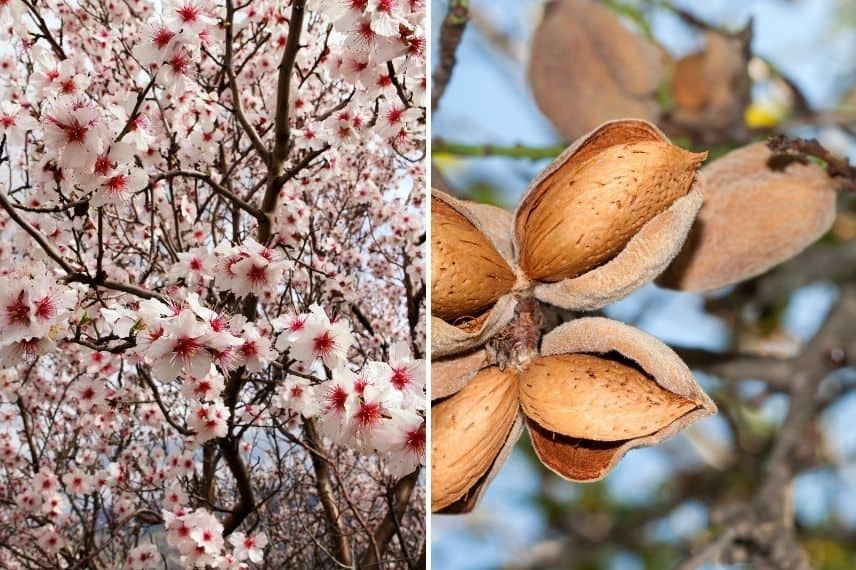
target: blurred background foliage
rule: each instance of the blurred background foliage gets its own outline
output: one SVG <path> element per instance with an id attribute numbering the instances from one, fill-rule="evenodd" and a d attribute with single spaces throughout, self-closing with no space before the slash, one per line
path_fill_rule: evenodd
<path id="1" fill-rule="evenodd" d="M 478 508 L 468 516 L 433 516 L 433 567 L 446 569 L 545 568 L 637 570 L 674 568 L 720 532 L 728 513 L 749 501 L 764 475 L 764 461 L 788 412 L 788 395 L 758 379 L 727 380 L 696 370 L 699 381 L 718 403 L 721 412 L 658 447 L 632 451 L 605 481 L 580 486 L 562 481 L 540 466 L 525 436 Z M 675 102 L 672 70 L 655 87 L 657 121 L 681 146 L 710 150 L 710 161 L 735 147 L 779 133 L 816 138 L 829 150 L 856 159 L 856 0 L 708 0 L 704 2 L 649 0 L 607 0 L 602 3 L 627 31 L 659 46 L 672 69 L 682 58 L 704 52 L 713 33 L 734 38 L 751 22 L 751 35 L 738 71 L 748 79 L 748 91 L 735 118 L 716 128 L 687 128 L 674 122 Z M 534 95 L 528 69 L 532 43 L 546 7 L 542 0 L 469 0 L 469 19 L 457 53 L 457 65 L 432 119 L 434 186 L 465 198 L 512 209 L 530 181 L 571 139 L 571 128 L 545 116 Z M 843 193 L 839 216 L 831 233 L 804 253 L 769 274 L 708 296 L 668 291 L 649 286 L 603 311 L 607 316 L 634 324 L 680 349 L 789 357 L 799 352 L 822 325 L 843 286 L 856 278 L 856 193 Z M 833 570 L 856 569 L 856 369 L 840 368 L 823 381 L 835 391 L 810 422 L 792 491 L 797 536 L 815 568 Z M 446 2 L 433 3 L 433 46 L 436 51 Z M 555 92 L 576 113 L 588 112 L 572 93 Z M 572 52 L 555 54 L 559 67 L 580 64 Z M 713 89 L 717 77 L 703 74 L 692 88 Z M 751 565 L 711 563 L 704 568 L 747 568 Z"/>

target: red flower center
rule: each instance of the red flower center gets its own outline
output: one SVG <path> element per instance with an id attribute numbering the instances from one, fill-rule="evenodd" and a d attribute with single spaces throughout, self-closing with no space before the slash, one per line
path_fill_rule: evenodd
<path id="1" fill-rule="evenodd" d="M 199 15 L 199 11 L 197 7 L 192 5 L 183 5 L 177 12 L 182 21 L 186 23 L 191 23 L 197 20 Z"/>
<path id="2" fill-rule="evenodd" d="M 110 178 L 106 184 L 107 188 L 111 193 L 118 194 L 122 193 L 127 187 L 128 178 L 124 175 L 117 175 Z"/>
<path id="3" fill-rule="evenodd" d="M 403 390 L 410 382 L 410 378 L 407 372 L 406 368 L 401 367 L 394 369 L 391 379 L 391 382 L 394 387 L 399 390 Z"/>
<path id="4" fill-rule="evenodd" d="M 407 449 L 416 454 L 423 454 L 426 446 L 426 435 L 425 426 L 423 425 L 418 428 L 407 433 L 405 446 L 406 445 Z"/>
<path id="5" fill-rule="evenodd" d="M 195 355 L 199 349 L 200 345 L 195 338 L 187 337 L 181 337 L 176 342 L 173 351 L 175 354 L 183 358 L 189 358 Z"/>
<path id="6" fill-rule="evenodd" d="M 13 303 L 6 307 L 6 314 L 9 320 L 10 324 L 16 324 L 27 325 L 30 321 L 30 307 L 24 300 L 24 292 L 22 291 Z"/>
<path id="7" fill-rule="evenodd" d="M 172 39 L 175 35 L 172 31 L 166 28 L 160 28 L 153 36 L 152 40 L 158 49 L 162 49 L 167 46 Z"/>
<path id="8" fill-rule="evenodd" d="M 64 129 L 69 143 L 83 143 L 89 129 L 76 121 Z"/>
<path id="9" fill-rule="evenodd" d="M 361 427 L 366 428 L 372 427 L 380 421 L 382 414 L 382 408 L 379 402 L 362 402 L 358 410 L 355 415 L 355 418 Z"/>
<path id="10" fill-rule="evenodd" d="M 95 173 L 100 175 L 105 176 L 109 173 L 112 168 L 112 163 L 109 157 L 105 155 L 101 155 L 96 159 L 95 168 Z"/>
<path id="11" fill-rule="evenodd" d="M 335 346 L 335 341 L 328 331 L 325 331 L 322 335 L 316 336 L 313 340 L 314 351 L 321 356 L 329 354 Z"/>
<path id="12" fill-rule="evenodd" d="M 344 411 L 348 396 L 347 392 L 341 386 L 337 386 L 331 389 L 327 396 L 328 402 L 328 410 Z"/>
<path id="13" fill-rule="evenodd" d="M 60 85 L 61 92 L 65 94 L 73 94 L 76 88 L 73 79 L 68 79 L 61 82 Z"/>
<path id="14" fill-rule="evenodd" d="M 267 282 L 267 274 L 266 267 L 263 266 L 253 265 L 248 272 L 247 276 L 250 282 L 254 285 L 262 284 Z"/>

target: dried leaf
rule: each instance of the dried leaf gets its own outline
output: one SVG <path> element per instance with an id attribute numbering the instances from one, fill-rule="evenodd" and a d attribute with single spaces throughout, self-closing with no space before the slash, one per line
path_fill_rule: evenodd
<path id="1" fill-rule="evenodd" d="M 667 56 L 659 47 L 627 30 L 615 13 L 599 3 L 588 0 L 557 0 L 547 5 L 543 18 L 534 35 L 529 66 L 529 80 L 537 104 L 565 139 L 572 140 L 605 121 L 628 116 L 654 120 L 660 115 L 656 91 L 665 76 Z"/>
<path id="2" fill-rule="evenodd" d="M 432 406 L 431 414 L 432 426 L 431 442 L 432 452 L 431 488 L 432 492 L 432 512 L 439 511 L 463 499 L 466 503 L 467 496 L 488 473 L 508 441 L 513 427 L 518 419 L 517 380 L 514 372 L 503 372 L 495 367 L 482 370 L 458 393 Z"/>
<path id="3" fill-rule="evenodd" d="M 756 143 L 733 151 L 702 169 L 705 178 L 704 203 L 682 251 L 658 282 L 664 286 L 689 291 L 712 290 L 756 276 L 796 255 L 826 233 L 834 222 L 836 209 L 836 185 L 824 170 L 813 164 L 790 163 L 783 171 L 770 170 L 767 163 L 772 154 L 764 143 Z"/>

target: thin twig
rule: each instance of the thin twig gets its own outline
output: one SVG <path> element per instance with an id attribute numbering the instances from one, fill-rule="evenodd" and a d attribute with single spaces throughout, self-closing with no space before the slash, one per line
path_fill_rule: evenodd
<path id="1" fill-rule="evenodd" d="M 433 75 L 431 108 L 435 110 L 443 95 L 452 75 L 456 62 L 456 51 L 460 43 L 470 16 L 468 0 L 449 0 L 448 10 L 441 25 L 439 43 L 439 59 Z"/>

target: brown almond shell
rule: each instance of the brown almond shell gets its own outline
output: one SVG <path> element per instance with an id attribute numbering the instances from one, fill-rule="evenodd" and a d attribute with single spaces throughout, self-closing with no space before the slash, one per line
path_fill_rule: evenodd
<path id="1" fill-rule="evenodd" d="M 465 318 L 450 322 L 432 314 L 431 329 L 432 357 L 439 358 L 468 351 L 480 346 L 512 319 L 516 302 L 512 295 L 506 294 L 499 297 L 492 307 L 471 319 Z M 481 233 L 504 261 L 509 271 L 513 272 L 511 234 L 511 213 L 495 206 L 460 200 L 433 189 L 432 197 L 452 207 Z M 432 312 L 436 301 L 432 290 Z M 432 280 L 438 277 L 432 266 Z M 435 251 L 432 251 L 432 265 L 434 261 Z M 516 274 L 513 279 L 520 279 Z"/>
<path id="2" fill-rule="evenodd" d="M 663 286 L 686 291 L 707 291 L 752 278 L 795 256 L 822 236 L 832 227 L 836 213 L 836 184 L 821 167 L 813 164 L 790 163 L 781 171 L 772 170 L 768 164 L 773 154 L 764 143 L 755 143 L 735 150 L 705 166 L 702 171 L 705 178 L 704 204 L 681 252 L 657 282 Z"/>
<path id="3" fill-rule="evenodd" d="M 751 82 L 748 72 L 747 59 L 748 52 L 746 43 L 751 40 L 751 34 L 745 31 L 730 35 L 708 30 L 704 35 L 706 45 L 703 51 L 690 54 L 675 62 L 669 87 L 675 104 L 670 117 L 677 127 L 694 130 L 722 129 L 742 125 L 744 109 L 748 101 Z"/>
<path id="4" fill-rule="evenodd" d="M 434 513 L 438 514 L 465 514 L 471 512 L 479 503 L 486 489 L 499 473 L 511 454 L 523 431 L 524 423 L 524 417 L 519 413 L 509 432 L 505 443 L 494 460 L 488 472 L 471 487 L 466 496 Z"/>
<path id="5" fill-rule="evenodd" d="M 527 423 L 534 449 L 543 463 L 561 477 L 575 481 L 594 481 L 602 479 L 630 449 L 657 444 L 702 418 L 716 412 L 716 405 L 699 387 L 688 368 L 672 350 L 656 338 L 630 326 L 606 318 L 594 317 L 574 320 L 555 329 L 545 336 L 542 343 L 542 356 L 573 354 L 607 355 L 616 354 L 634 364 L 661 388 L 693 403 L 694 407 L 667 425 L 649 435 L 617 441 L 597 441 L 558 434 L 528 418 Z"/>
<path id="6" fill-rule="evenodd" d="M 516 277 L 511 265 L 498 250 L 481 223 L 465 203 L 434 189 L 431 198 L 431 223 L 432 315 L 453 323 L 460 318 L 475 317 L 490 309 L 499 298 L 511 291 L 516 281 Z"/>
<path id="7" fill-rule="evenodd" d="M 572 140 L 607 120 L 628 116 L 656 120 L 660 113 L 656 91 L 665 76 L 668 56 L 654 44 L 631 32 L 609 8 L 592 0 L 557 0 L 546 4 L 543 17 L 533 36 L 528 72 L 529 81 L 536 103 L 565 140 Z"/>
<path id="8" fill-rule="evenodd" d="M 556 306 L 575 311 L 595 311 L 625 297 L 649 283 L 666 270 L 678 254 L 692 227 L 697 214 L 703 203 L 703 177 L 698 173 L 694 187 L 689 194 L 676 200 L 668 209 L 645 224 L 630 240 L 622 251 L 610 261 L 575 278 L 571 278 L 555 283 L 539 283 L 534 288 L 534 296 L 540 300 Z"/>
<path id="9" fill-rule="evenodd" d="M 571 437 L 607 442 L 627 440 L 651 435 L 697 407 L 695 402 L 661 387 L 637 367 L 606 356 L 581 353 L 573 353 L 538 357 L 532 360 L 519 377 L 520 402 L 526 416 L 549 431 Z"/>
<path id="10" fill-rule="evenodd" d="M 461 390 L 452 396 L 432 405 L 431 414 L 431 460 L 432 512 L 448 509 L 470 509 L 474 505 L 482 488 L 504 459 L 503 453 L 509 445 L 509 439 L 516 440 L 514 428 L 520 423 L 516 373 L 492 367 L 481 371 Z"/>
<path id="11" fill-rule="evenodd" d="M 569 310 L 595 310 L 627 295 L 651 281 L 666 268 L 681 248 L 701 203 L 702 178 L 696 173 L 683 183 L 688 186 L 684 195 L 679 196 L 640 227 L 610 258 L 578 275 L 555 282 L 535 282 L 535 296 L 541 300 Z M 686 161 L 685 167 L 694 170 L 704 155 L 694 155 L 673 147 L 667 137 L 655 126 L 645 121 L 633 119 L 623 119 L 606 123 L 576 141 L 532 181 L 515 213 L 514 222 L 514 246 L 518 261 L 524 253 L 525 234 L 531 213 L 546 192 L 550 190 L 552 177 L 574 170 L 578 164 L 584 163 L 613 146 L 649 142 L 664 143 L 675 149 L 677 160 Z"/>

